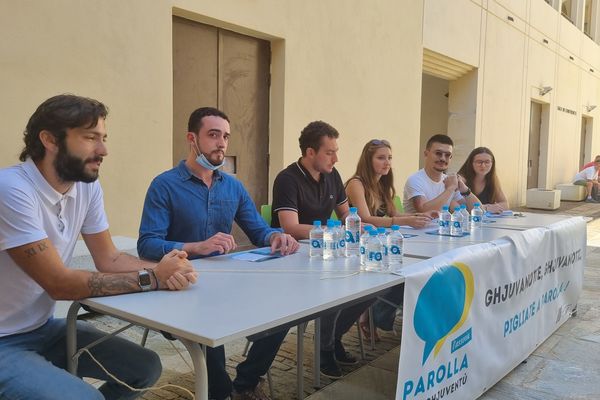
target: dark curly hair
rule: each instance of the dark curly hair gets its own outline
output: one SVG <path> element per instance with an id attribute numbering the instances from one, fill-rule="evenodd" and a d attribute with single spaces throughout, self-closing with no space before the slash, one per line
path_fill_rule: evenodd
<path id="1" fill-rule="evenodd" d="M 299 139 L 299 143 L 302 154 L 302 156 L 306 156 L 306 149 L 311 148 L 318 152 L 321 145 L 321 138 L 325 136 L 338 139 L 339 135 L 337 130 L 326 122 L 320 121 L 313 121 L 306 126 L 301 132 Z"/>
<path id="2" fill-rule="evenodd" d="M 108 111 L 107 107 L 99 101 L 92 99 L 69 94 L 62 94 L 50 98 L 43 102 L 36 110 L 30 118 L 24 132 L 24 141 L 25 145 L 19 157 L 20 161 L 25 161 L 29 157 L 34 161 L 41 160 L 45 155 L 45 148 L 42 143 L 39 136 L 40 132 L 44 130 L 51 132 L 56 138 L 59 144 L 64 142 L 67 129 L 80 127 L 91 128 L 96 126 L 99 118 L 106 118 Z"/>

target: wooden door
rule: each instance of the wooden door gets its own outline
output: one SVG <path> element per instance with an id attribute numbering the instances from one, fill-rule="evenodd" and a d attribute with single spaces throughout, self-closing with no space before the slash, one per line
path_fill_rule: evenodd
<path id="1" fill-rule="evenodd" d="M 227 152 L 227 164 L 224 170 L 235 175 L 244 185 L 258 208 L 268 200 L 269 95 L 270 63 L 270 42 L 173 16 L 173 166 L 188 155 L 189 147 L 186 143 L 187 123 L 190 113 L 197 108 L 204 106 L 213 106 L 222 110 L 230 117 L 231 137 Z M 239 244 L 247 244 L 248 240 L 240 229 L 235 225 L 233 234 Z"/>

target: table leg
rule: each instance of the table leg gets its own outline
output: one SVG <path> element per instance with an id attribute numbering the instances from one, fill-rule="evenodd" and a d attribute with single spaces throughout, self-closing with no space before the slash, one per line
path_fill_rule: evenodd
<path id="1" fill-rule="evenodd" d="M 78 361 L 74 356 L 77 350 L 77 332 L 76 328 L 77 316 L 80 306 L 79 302 L 73 302 L 68 311 L 67 316 L 66 348 L 67 364 L 67 368 L 68 372 L 74 375 L 77 373 Z"/>
<path id="2" fill-rule="evenodd" d="M 320 339 L 321 321 L 319 317 L 314 320 L 314 354 L 313 359 L 314 381 L 314 388 L 319 389 L 320 387 Z"/>
<path id="3" fill-rule="evenodd" d="M 304 399 L 303 386 L 303 342 L 306 325 L 305 323 L 300 323 L 297 327 L 297 399 Z"/>
<path id="4" fill-rule="evenodd" d="M 185 346 L 191 357 L 193 362 L 195 373 L 195 397 L 199 400 L 208 400 L 208 382 L 206 361 L 204 352 L 199 344 L 183 338 L 178 338 L 184 346 Z"/>

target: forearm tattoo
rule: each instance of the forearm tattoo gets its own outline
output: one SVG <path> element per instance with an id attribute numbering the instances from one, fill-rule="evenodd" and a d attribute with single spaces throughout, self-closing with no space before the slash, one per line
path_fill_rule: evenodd
<path id="1" fill-rule="evenodd" d="M 140 290 L 137 279 L 129 274 L 107 274 L 95 272 L 90 275 L 88 282 L 88 286 L 91 292 L 91 297 L 111 295 L 134 292 Z"/>
<path id="2" fill-rule="evenodd" d="M 37 244 L 30 247 L 25 248 L 24 251 L 26 254 L 28 258 L 30 258 L 39 254 L 43 252 L 48 249 L 48 244 L 45 242 L 41 242 Z"/>

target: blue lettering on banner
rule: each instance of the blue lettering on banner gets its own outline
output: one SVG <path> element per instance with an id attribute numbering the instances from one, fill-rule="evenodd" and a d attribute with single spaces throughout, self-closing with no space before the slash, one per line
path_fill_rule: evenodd
<path id="1" fill-rule="evenodd" d="M 428 371 L 427 373 L 419 377 L 416 381 L 408 380 L 404 382 L 403 396 L 403 400 L 405 400 L 411 395 L 414 397 L 433 388 L 456 375 L 462 371 L 468 368 L 468 360 L 466 352 L 460 362 L 458 357 L 455 357 L 453 361 L 450 361 L 446 364 L 439 365 L 436 369 Z"/>
<path id="2" fill-rule="evenodd" d="M 506 337 L 516 331 L 524 325 L 539 311 L 541 307 L 554 301 L 568 288 L 570 281 L 563 282 L 557 287 L 550 289 L 542 294 L 540 298 L 510 318 L 504 321 L 503 332 L 503 336 Z"/>
<path id="3" fill-rule="evenodd" d="M 464 346 L 471 341 L 472 337 L 472 330 L 470 327 L 468 330 L 452 341 L 451 346 L 451 353 L 453 353 Z"/>

